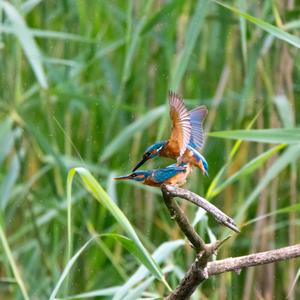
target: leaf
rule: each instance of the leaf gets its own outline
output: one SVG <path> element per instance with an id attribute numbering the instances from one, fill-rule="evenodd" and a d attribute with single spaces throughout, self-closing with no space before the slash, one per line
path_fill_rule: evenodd
<path id="1" fill-rule="evenodd" d="M 56 298 L 57 300 L 61 300 L 78 299 L 84 299 L 97 297 L 104 296 L 110 296 L 114 295 L 114 293 L 118 291 L 119 287 L 120 286 L 113 286 L 115 287 L 106 288 L 92 291 L 66 297 L 60 298 Z"/>
<path id="2" fill-rule="evenodd" d="M 224 131 L 212 132 L 207 135 L 214 137 L 230 139 L 237 139 L 247 141 L 259 142 L 268 143 L 273 143 L 277 144 L 278 143 L 289 144 L 300 143 L 300 129 L 297 128 L 293 129 L 285 129 L 280 128 L 276 129 L 269 129 L 247 130 L 240 130 Z"/>
<path id="3" fill-rule="evenodd" d="M 171 12 L 181 5 L 182 3 L 182 1 L 178 0 L 174 0 L 162 6 L 160 10 L 149 19 L 143 27 L 143 30 L 141 31 L 141 35 L 144 34 L 152 29 L 155 25 L 164 20 L 167 22 L 170 17 Z"/>
<path id="4" fill-rule="evenodd" d="M 71 241 L 71 207 L 70 200 L 71 188 L 73 177 L 77 172 L 79 174 L 85 188 L 110 212 L 123 229 L 133 241 L 138 249 L 136 254 L 142 262 L 153 275 L 164 283 L 169 290 L 170 288 L 168 284 L 165 279 L 161 270 L 144 246 L 138 237 L 134 229 L 124 214 L 103 189 L 89 171 L 83 168 L 74 168 L 69 171 L 67 184 L 68 198 L 68 240 Z"/>
<path id="5" fill-rule="evenodd" d="M 243 204 L 239 209 L 238 215 L 234 218 L 238 224 L 239 223 L 243 222 L 244 218 L 245 218 L 246 212 L 249 207 L 254 201 L 260 193 L 274 178 L 278 176 L 280 172 L 284 170 L 288 165 L 294 163 L 299 159 L 300 155 L 300 145 L 294 145 L 287 148 L 285 152 L 278 158 L 266 172 L 254 190 L 247 198 Z"/>
<path id="6" fill-rule="evenodd" d="M 149 272 L 144 266 L 140 266 L 137 270 L 127 281 L 115 294 L 113 298 L 113 300 L 123 300 L 123 297 L 128 294 L 128 293 L 131 289 L 133 287 L 138 283 L 145 279 Z M 184 245 L 184 240 L 174 240 L 176 241 L 166 242 L 164 243 L 157 248 L 152 255 L 157 264 L 159 264 L 164 261 L 170 256 L 170 254 L 174 252 L 175 250 Z"/>
<path id="7" fill-rule="evenodd" d="M 141 296 L 145 289 L 153 282 L 154 278 L 152 275 L 151 277 L 150 277 L 142 283 L 130 291 L 129 292 L 123 299 L 124 300 L 133 300 L 140 299 Z"/>
<path id="8" fill-rule="evenodd" d="M 11 119 L 8 118 L 1 122 L 0 124 L 0 141 L 5 141 L 5 143 L 1 143 L 0 148 L 0 165 L 10 151 L 13 145 L 14 137 L 12 129 L 12 123 Z"/>
<path id="9" fill-rule="evenodd" d="M 213 179 L 211 182 L 211 183 L 207 190 L 206 197 L 207 199 L 211 199 L 212 197 L 212 193 L 215 188 L 219 183 L 221 181 L 224 174 L 231 162 L 240 148 L 242 142 L 241 140 L 237 140 L 234 144 L 229 154 L 229 158 L 225 165 L 221 168 L 217 174 Z M 259 111 L 250 122 L 247 126 L 246 128 L 247 130 L 251 129 L 256 120 L 260 113 L 260 111 Z"/>
<path id="10" fill-rule="evenodd" d="M 20 169 L 20 163 L 18 157 L 19 154 L 15 154 L 11 159 L 8 171 L 4 178 L 3 177 L 2 182 L 0 185 L 0 206 L 2 210 L 4 210 L 7 204 L 10 197 L 11 192 L 16 182 L 19 175 Z"/>
<path id="11" fill-rule="evenodd" d="M 101 234 L 101 237 L 105 237 L 114 239 L 120 243 L 121 243 L 121 245 L 131 253 L 137 258 L 138 258 L 140 262 L 146 266 L 149 264 L 147 260 L 145 260 L 143 253 L 138 246 L 134 241 L 126 237 L 119 234 L 109 233 L 111 234 Z"/>
<path id="12" fill-rule="evenodd" d="M 214 197 L 221 192 L 229 185 L 238 180 L 250 174 L 260 167 L 263 163 L 273 155 L 285 147 L 284 143 L 279 145 L 263 153 L 249 162 L 244 166 L 237 172 L 224 181 L 218 186 L 213 189 L 210 193 L 210 197 Z"/>
<path id="13" fill-rule="evenodd" d="M 37 45 L 27 25 L 22 17 L 18 12 L 13 5 L 6 1 L 0 1 L 0 7 L 2 6 L 7 16 L 10 20 L 16 36 L 21 44 L 27 58 L 42 88 L 47 89 L 48 86 L 46 76 L 44 72 L 41 60 L 41 54 Z"/>
<path id="14" fill-rule="evenodd" d="M 111 238 L 121 243 L 121 245 L 131 253 L 142 261 L 145 259 L 141 254 L 140 250 L 134 241 L 131 240 L 124 236 L 117 234 L 111 233 L 109 234 L 102 234 L 96 235 L 91 238 L 76 252 L 72 258 L 70 258 L 50 296 L 50 300 L 54 300 L 64 280 L 69 273 L 72 267 L 78 258 L 82 253 L 89 245 L 93 241 L 98 238 Z M 118 291 L 117 287 L 100 291 L 96 292 L 98 296 L 103 295 L 112 295 L 114 291 Z M 66 297 L 66 299 L 71 298 L 77 298 L 88 297 L 87 294 L 90 294 L 89 297 L 96 296 L 94 291 L 89 293 L 86 293 L 79 295 L 71 297 Z"/>
<path id="15" fill-rule="evenodd" d="M 51 294 L 49 298 L 49 300 L 53 300 L 56 299 L 56 294 L 57 296 L 58 291 L 62 284 L 64 280 L 70 271 L 72 267 L 80 255 L 87 247 L 91 242 L 97 238 L 98 238 L 98 236 L 94 236 L 85 243 L 74 255 L 68 262 L 61 275 Z"/>
<path id="16" fill-rule="evenodd" d="M 250 22 L 256 25 L 265 31 L 278 38 L 279 39 L 284 41 L 298 48 L 300 48 L 300 40 L 298 37 L 291 34 L 273 25 L 262 20 L 252 16 L 246 13 L 241 11 L 234 7 L 215 0 L 213 0 L 213 1 L 222 6 L 226 8 L 236 14 L 244 18 Z"/>
<path id="17" fill-rule="evenodd" d="M 280 117 L 283 125 L 286 128 L 293 128 L 295 123 L 294 118 L 294 113 L 292 108 L 286 96 L 284 95 L 278 95 L 274 97 L 274 103 L 275 103 Z"/>
<path id="18" fill-rule="evenodd" d="M 260 220 L 264 219 L 270 216 L 281 214 L 283 214 L 300 211 L 300 204 L 298 203 L 299 204 L 295 204 L 282 208 L 278 209 L 269 213 L 261 215 L 244 223 L 242 227 L 245 227 Z"/>
<path id="19" fill-rule="evenodd" d="M 196 5 L 194 15 L 193 15 L 186 31 L 185 36 L 184 46 L 179 55 L 178 59 L 175 63 L 174 69 L 172 71 L 172 75 L 170 85 L 170 90 L 177 90 L 186 70 L 191 56 L 197 40 L 200 33 L 201 28 L 208 10 L 208 6 L 209 0 L 199 0 Z"/>
<path id="20" fill-rule="evenodd" d="M 15 278 L 20 288 L 22 295 L 25 300 L 29 300 L 30 299 L 20 272 L 15 261 L 6 236 L 2 226 L 2 224 L 0 224 L 0 238 L 2 245 L 4 251 L 8 259 L 9 263 L 11 267 Z"/>
<path id="21" fill-rule="evenodd" d="M 292 299 L 293 291 L 297 292 L 295 290 L 296 284 L 298 280 L 300 277 L 300 268 L 298 268 L 298 270 L 294 279 L 292 283 L 288 292 L 288 294 L 286 298 L 288 299 Z"/>
<path id="22" fill-rule="evenodd" d="M 155 121 L 165 112 L 165 108 L 164 106 L 160 106 L 150 111 L 142 117 L 137 120 L 129 125 L 124 129 L 107 145 L 102 154 L 100 158 L 100 161 L 104 161 L 106 160 L 121 149 L 124 144 L 128 143 L 131 137 L 132 137 L 138 132 L 142 131 L 152 124 Z"/>

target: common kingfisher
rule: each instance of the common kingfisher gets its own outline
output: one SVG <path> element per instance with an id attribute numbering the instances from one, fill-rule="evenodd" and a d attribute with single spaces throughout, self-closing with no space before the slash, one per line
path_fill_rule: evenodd
<path id="1" fill-rule="evenodd" d="M 191 172 L 192 168 L 190 164 L 181 163 L 179 164 L 173 164 L 165 168 L 160 169 L 146 170 L 141 170 L 135 171 L 127 175 L 114 178 L 116 180 L 133 180 L 147 185 L 159 187 L 163 184 L 167 184 L 180 186 L 186 183 L 186 179 Z"/>
<path id="2" fill-rule="evenodd" d="M 170 138 L 166 141 L 157 142 L 147 148 L 143 155 L 142 160 L 137 164 L 133 170 L 133 173 L 148 160 L 160 156 L 175 159 L 180 163 L 189 163 L 200 168 L 203 173 L 208 177 L 208 165 L 204 157 L 199 153 L 198 149 L 202 147 L 204 142 L 203 122 L 207 113 L 207 108 L 204 106 L 200 106 L 190 111 L 188 111 L 180 97 L 175 93 L 170 91 L 169 94 L 170 117 L 172 122 L 172 129 Z"/>

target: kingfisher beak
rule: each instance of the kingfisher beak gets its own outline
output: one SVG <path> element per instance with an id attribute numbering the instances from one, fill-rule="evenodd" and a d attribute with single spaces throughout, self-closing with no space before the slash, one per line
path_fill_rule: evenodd
<path id="1" fill-rule="evenodd" d="M 131 174 L 127 175 L 126 175 L 118 177 L 112 178 L 115 180 L 127 180 L 131 179 Z"/>
<path id="2" fill-rule="evenodd" d="M 146 157 L 142 157 L 144 158 L 136 165 L 132 171 L 133 172 L 134 172 L 148 160 Z"/>

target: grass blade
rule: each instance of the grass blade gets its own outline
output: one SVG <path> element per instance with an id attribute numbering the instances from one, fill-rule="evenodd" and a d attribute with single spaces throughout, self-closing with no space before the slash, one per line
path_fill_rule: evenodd
<path id="1" fill-rule="evenodd" d="M 0 237 L 3 248 L 13 272 L 15 278 L 21 290 L 21 292 L 25 300 L 29 300 L 30 299 L 28 294 L 24 283 L 20 272 L 17 266 L 13 257 L 13 255 L 10 248 L 4 231 L 2 227 L 2 224 L 0 224 Z"/>
<path id="2" fill-rule="evenodd" d="M 74 255 L 68 262 L 58 281 L 49 298 L 49 300 L 53 300 L 55 299 L 59 289 L 61 286 L 64 280 L 70 271 L 77 259 L 80 255 L 87 247 L 91 242 L 97 238 L 98 238 L 98 236 L 94 236 L 85 243 Z"/>
<path id="3" fill-rule="evenodd" d="M 56 296 L 64 280 L 70 271 L 72 267 L 78 258 L 81 254 L 89 245 L 93 241 L 97 238 L 111 238 L 115 240 L 121 244 L 121 245 L 135 256 L 140 259 L 140 261 L 146 265 L 149 264 L 145 260 L 138 247 L 134 242 L 134 241 L 124 236 L 117 234 L 111 233 L 113 234 L 102 234 L 96 235 L 89 239 L 74 255 L 68 262 L 61 275 L 57 283 L 50 296 L 50 300 L 56 299 Z M 112 289 L 106 289 L 98 292 L 98 296 L 101 295 L 113 295 L 110 293 L 117 291 L 115 287 Z M 83 296 L 78 295 L 78 296 L 73 298 L 82 298 Z M 87 297 L 88 293 L 84 293 L 84 297 Z M 95 293 L 90 293 L 95 297 Z M 92 297 L 91 295 L 88 297 Z M 71 297 L 66 297 L 69 298 Z"/>
<path id="4" fill-rule="evenodd" d="M 226 8 L 236 14 L 244 18 L 250 22 L 256 25 L 265 31 L 278 38 L 279 39 L 284 41 L 298 48 L 300 48 L 300 40 L 298 37 L 286 32 L 283 30 L 267 22 L 252 16 L 246 13 L 241 11 L 234 7 L 224 3 L 217 1 L 213 1 Z"/>
<path id="5" fill-rule="evenodd" d="M 129 236 L 135 244 L 138 250 L 138 256 L 144 264 L 154 276 L 160 280 L 165 284 L 169 290 L 170 288 L 163 275 L 162 271 L 153 259 L 140 240 L 131 224 L 123 213 L 119 208 L 108 195 L 92 175 L 89 171 L 83 168 L 70 169 L 68 178 L 69 178 L 67 190 L 70 191 L 73 177 L 75 172 L 79 174 L 81 178 L 85 188 L 112 214 L 116 221 L 120 224 L 122 228 Z M 72 221 L 68 220 L 68 225 L 69 227 Z M 71 213 L 69 213 L 67 218 L 71 218 Z M 69 233 L 71 236 L 71 232 L 69 228 Z M 70 210 L 70 203 L 68 206 Z M 69 237 L 69 241 L 72 239 Z"/>
<path id="6" fill-rule="evenodd" d="M 258 196 L 261 191 L 283 170 L 290 164 L 295 162 L 299 159 L 300 155 L 300 145 L 293 145 L 288 148 L 273 164 L 267 171 L 252 193 L 248 196 L 244 203 L 239 209 L 238 215 L 234 218 L 238 224 L 243 222 L 246 211 L 248 208 L 254 201 Z"/>
<path id="7" fill-rule="evenodd" d="M 3 211 L 7 205 L 8 202 L 12 191 L 15 184 L 19 176 L 20 170 L 20 164 L 18 154 L 15 154 L 11 159 L 8 173 L 2 178 L 2 182 L 0 185 L 0 206 Z"/>
<path id="8" fill-rule="evenodd" d="M 125 297 L 124 296 L 128 294 L 132 287 L 136 286 L 136 284 L 142 281 L 148 276 L 149 272 L 144 266 L 140 266 L 137 270 L 127 281 L 118 291 L 115 295 L 114 294 L 113 300 L 121 300 Z M 153 255 L 152 255 L 154 259 L 158 264 L 162 262 L 174 252 L 175 250 L 184 245 L 184 241 L 182 240 L 174 240 L 176 241 L 166 242 L 162 244 L 154 251 Z"/>
<path id="9" fill-rule="evenodd" d="M 10 118 L 6 119 L 0 123 L 0 139 L 1 141 L 5 141 L 5 143 L 2 143 L 0 147 L 0 165 L 2 162 L 11 150 L 11 149 L 13 146 L 14 140 L 14 136 L 12 128 L 12 122 Z"/>
<path id="10" fill-rule="evenodd" d="M 121 287 L 117 286 L 113 286 L 115 287 L 106 288 L 98 290 L 82 293 L 75 295 L 62 298 L 56 298 L 57 300 L 61 300 L 78 299 L 84 299 L 97 297 L 104 296 L 111 296 L 115 294 L 118 290 Z"/>
<path id="11" fill-rule="evenodd" d="M 30 31 L 21 15 L 18 12 L 13 5 L 6 1 L 0 1 L 0 7 L 2 6 L 7 16 L 10 20 L 16 36 L 21 44 L 27 58 L 33 70 L 38 81 L 42 88 L 47 89 L 48 85 L 46 76 L 44 72 L 41 60 L 41 54 L 37 45 Z"/>
<path id="12" fill-rule="evenodd" d="M 150 111 L 142 117 L 137 120 L 129 125 L 114 138 L 107 146 L 103 152 L 100 158 L 100 161 L 104 161 L 109 158 L 114 154 L 121 149 L 122 145 L 129 142 L 130 138 L 132 137 L 138 132 L 142 131 L 152 124 L 155 121 L 165 112 L 165 108 L 164 106 L 160 106 Z"/>
<path id="13" fill-rule="evenodd" d="M 293 129 L 285 129 L 280 128 L 276 129 L 269 129 L 247 130 L 242 130 L 224 131 L 212 132 L 207 135 L 214 137 L 239 140 L 258 142 L 267 143 L 277 143 L 292 144 L 300 142 L 300 129 L 297 128 Z"/>
<path id="14" fill-rule="evenodd" d="M 151 17 L 143 27 L 143 29 L 141 33 L 141 35 L 146 33 L 148 32 L 155 26 L 163 20 L 169 18 L 172 11 L 179 7 L 182 3 L 182 1 L 178 0 L 174 0 L 164 5 L 156 14 Z"/>
<path id="15" fill-rule="evenodd" d="M 274 97 L 274 102 L 277 108 L 277 110 L 284 128 L 293 128 L 295 123 L 294 117 L 294 113 L 292 108 L 286 96 L 284 95 L 278 95 Z"/>
<path id="16" fill-rule="evenodd" d="M 227 186 L 238 180 L 243 177 L 247 176 L 253 172 L 258 168 L 268 159 L 273 155 L 285 147 L 284 143 L 279 145 L 263 153 L 257 157 L 256 157 L 248 163 L 237 172 L 224 181 L 218 186 L 215 187 L 210 193 L 210 197 L 214 197 L 224 190 Z"/>
<path id="17" fill-rule="evenodd" d="M 278 209 L 269 213 L 261 215 L 244 223 L 242 227 L 245 227 L 256 222 L 271 216 L 282 214 L 286 214 L 288 213 L 300 211 L 300 204 L 298 203 L 299 204 L 295 204 L 282 208 Z"/>
<path id="18" fill-rule="evenodd" d="M 189 60 L 191 56 L 201 29 L 204 20 L 208 10 L 208 6 L 209 0 L 199 0 L 196 6 L 194 14 L 189 24 L 185 37 L 185 43 L 183 48 L 180 54 L 173 70 L 172 69 L 172 74 L 170 86 L 171 90 L 177 90 L 180 82 L 187 68 Z"/>
<path id="19" fill-rule="evenodd" d="M 241 140 L 237 140 L 234 144 L 229 154 L 229 159 L 226 163 L 219 171 L 215 177 L 213 179 L 207 190 L 206 197 L 208 200 L 212 198 L 212 192 L 222 179 L 225 171 L 226 171 L 231 162 L 237 153 L 241 146 L 242 142 Z M 257 118 L 260 113 L 259 111 L 254 118 L 251 121 L 246 128 L 246 130 L 250 130 L 257 119 Z"/>

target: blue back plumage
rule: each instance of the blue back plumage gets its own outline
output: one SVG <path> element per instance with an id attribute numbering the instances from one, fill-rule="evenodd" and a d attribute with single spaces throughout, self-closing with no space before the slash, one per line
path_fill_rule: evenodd
<path id="1" fill-rule="evenodd" d="M 185 167 L 181 166 L 176 166 L 176 164 L 173 164 L 163 169 L 159 169 L 155 170 L 154 175 L 153 173 L 153 178 L 156 182 L 161 183 L 162 183 L 166 180 L 176 175 L 181 172 L 185 172 L 186 171 Z"/>

